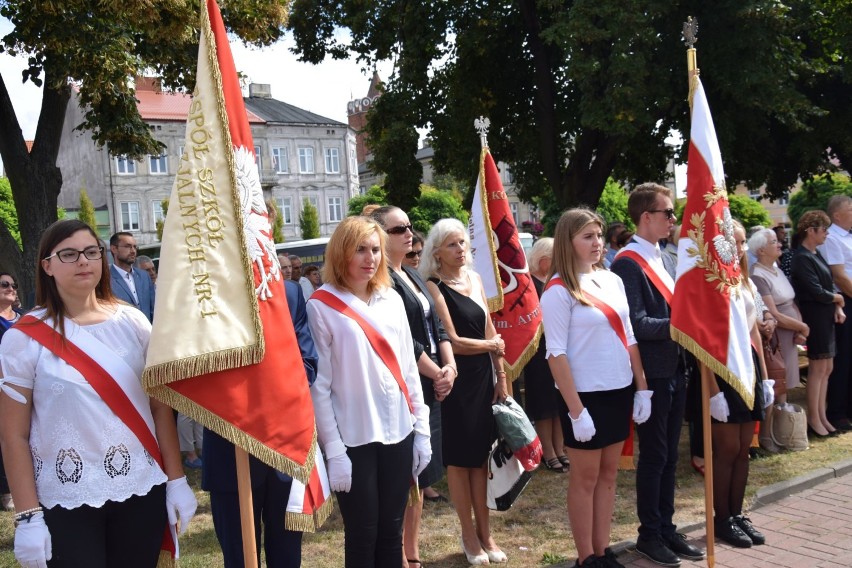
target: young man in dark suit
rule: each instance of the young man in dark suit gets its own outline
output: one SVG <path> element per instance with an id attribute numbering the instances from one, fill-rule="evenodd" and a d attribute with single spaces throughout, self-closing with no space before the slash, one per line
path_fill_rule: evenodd
<path id="1" fill-rule="evenodd" d="M 640 522 L 636 551 L 661 566 L 679 567 L 681 558 L 699 560 L 705 556 L 702 551 L 686 542 L 673 523 L 675 478 L 680 434 L 684 415 L 686 392 L 685 360 L 682 348 L 670 338 L 670 300 L 674 287 L 675 267 L 669 257 L 661 253 L 659 241 L 668 237 L 670 229 L 676 222 L 670 189 L 657 184 L 647 183 L 635 188 L 628 198 L 628 212 L 637 228 L 634 237 L 616 256 L 611 268 L 623 281 L 630 309 L 631 322 L 638 345 L 649 389 L 653 391 L 651 419 L 635 427 L 639 438 L 639 460 L 636 473 L 637 495 L 637 510 Z"/>

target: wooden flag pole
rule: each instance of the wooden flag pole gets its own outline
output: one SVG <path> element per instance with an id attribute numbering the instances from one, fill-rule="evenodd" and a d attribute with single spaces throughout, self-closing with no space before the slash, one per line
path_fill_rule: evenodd
<path id="1" fill-rule="evenodd" d="M 702 395 L 701 406 L 702 412 L 701 416 L 703 429 L 704 463 L 705 505 L 706 535 L 706 554 L 708 567 L 713 568 L 715 564 L 714 544 L 715 532 L 713 509 L 713 458 L 712 439 L 711 418 L 709 410 L 709 389 L 710 381 L 715 381 L 715 377 L 712 371 L 705 365 L 701 363 L 701 391 Z"/>
<path id="2" fill-rule="evenodd" d="M 256 541 L 255 533 L 252 494 L 248 453 L 242 448 L 235 446 L 236 468 L 237 472 L 238 490 L 244 561 L 245 568 L 258 568 Z"/>

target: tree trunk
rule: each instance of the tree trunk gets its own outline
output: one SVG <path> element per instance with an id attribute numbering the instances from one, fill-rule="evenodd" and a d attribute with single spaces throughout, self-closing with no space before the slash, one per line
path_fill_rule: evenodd
<path id="1" fill-rule="evenodd" d="M 70 88 L 63 78 L 54 77 L 47 64 L 45 72 L 43 96 L 37 131 L 31 152 L 27 153 L 25 141 L 4 83 L 0 76 L 0 126 L 5 135 L 0 138 L 0 150 L 10 183 L 17 213 L 23 250 L 14 257 L 11 272 L 16 273 L 20 285 L 19 295 L 24 306 L 30 307 L 34 299 L 36 267 L 39 241 L 43 230 L 57 219 L 57 205 L 62 183 L 61 173 L 56 164 L 65 114 L 70 97 Z M 18 248 L 7 229 L 0 232 L 0 251 L 6 252 Z"/>

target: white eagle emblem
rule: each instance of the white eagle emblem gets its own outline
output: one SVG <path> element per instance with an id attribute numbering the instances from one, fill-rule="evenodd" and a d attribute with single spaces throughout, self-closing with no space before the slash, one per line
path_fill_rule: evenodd
<path id="1" fill-rule="evenodd" d="M 242 146 L 234 149 L 236 183 L 240 198 L 240 204 L 243 222 L 243 234 L 250 259 L 257 267 L 260 279 L 256 284 L 255 292 L 260 300 L 271 298 L 270 282 L 280 280 L 280 270 L 275 251 L 274 244 L 270 236 L 271 230 L 253 152 Z"/>
<path id="2" fill-rule="evenodd" d="M 723 264 L 728 265 L 732 264 L 737 258 L 736 249 L 736 242 L 734 238 L 734 225 L 728 208 L 724 208 L 722 218 L 717 221 L 722 234 L 718 235 L 713 238 L 713 244 L 719 258 Z"/>

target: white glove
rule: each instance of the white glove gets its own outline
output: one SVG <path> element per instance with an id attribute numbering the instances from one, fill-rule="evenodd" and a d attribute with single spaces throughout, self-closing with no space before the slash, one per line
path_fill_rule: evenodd
<path id="1" fill-rule="evenodd" d="M 587 442 L 595 435 L 596 431 L 593 420 L 589 414 L 586 408 L 584 408 L 576 420 L 568 414 L 572 423 L 572 427 L 575 439 L 579 442 Z"/>
<path id="2" fill-rule="evenodd" d="M 775 399 L 774 388 L 775 381 L 771 379 L 767 379 L 762 381 L 764 400 L 764 408 L 768 407 L 773 404 Z"/>
<path id="3" fill-rule="evenodd" d="M 331 490 L 337 492 L 349 492 L 352 484 L 352 464 L 347 454 L 344 453 L 333 458 L 329 458 L 327 462 L 327 467 L 330 486 Z"/>
<path id="4" fill-rule="evenodd" d="M 169 524 L 176 525 L 179 517 L 180 523 L 180 528 L 179 535 L 183 535 L 187 531 L 189 523 L 195 514 L 197 507 L 197 501 L 193 491 L 189 486 L 185 476 L 180 478 L 167 481 L 166 488 L 166 502 Z"/>
<path id="5" fill-rule="evenodd" d="M 653 393 L 651 390 L 640 390 L 635 392 L 634 396 L 633 411 L 633 419 L 636 424 L 641 424 L 647 421 L 651 414 L 652 407 L 651 400 Z"/>
<path id="6" fill-rule="evenodd" d="M 427 467 L 431 459 L 432 453 L 430 437 L 422 434 L 415 434 L 414 445 L 412 472 L 414 478 L 417 478 L 422 471 Z"/>
<path id="7" fill-rule="evenodd" d="M 21 521 L 15 530 L 14 545 L 14 554 L 17 561 L 25 568 L 47 568 L 47 562 L 52 556 L 52 548 L 51 537 L 42 512 L 37 512 L 28 521 Z"/>
<path id="8" fill-rule="evenodd" d="M 721 422 L 727 422 L 730 413 L 728 404 L 722 391 L 710 398 L 710 413 L 712 417 Z"/>

